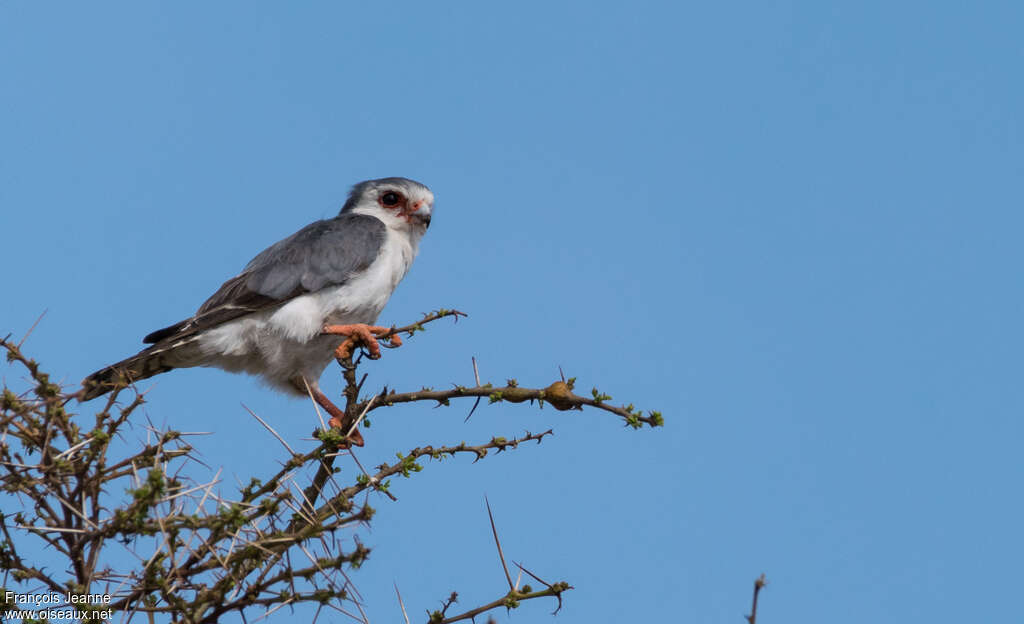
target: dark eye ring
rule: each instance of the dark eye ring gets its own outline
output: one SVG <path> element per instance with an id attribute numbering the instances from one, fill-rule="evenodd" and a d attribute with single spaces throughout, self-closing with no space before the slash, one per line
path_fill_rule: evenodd
<path id="1" fill-rule="evenodd" d="M 393 206 L 398 204 L 400 200 L 400 196 L 394 192 L 387 192 L 381 196 L 380 202 L 384 205 L 389 206 Z"/>

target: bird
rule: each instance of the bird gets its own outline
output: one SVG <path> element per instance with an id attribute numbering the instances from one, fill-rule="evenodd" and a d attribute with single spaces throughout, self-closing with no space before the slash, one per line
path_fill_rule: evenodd
<path id="1" fill-rule="evenodd" d="M 240 273 L 228 280 L 200 306 L 193 316 L 144 336 L 143 342 L 151 345 L 132 356 L 86 376 L 76 397 L 81 403 L 103 395 L 127 381 L 133 383 L 177 368 L 212 367 L 255 375 L 274 389 L 296 396 L 311 397 L 331 415 L 330 426 L 341 427 L 345 413 L 320 390 L 319 379 L 332 359 L 351 356 L 356 344 L 363 344 L 372 360 L 381 357 L 378 339 L 387 338 L 393 347 L 402 344 L 397 335 L 387 336 L 388 328 L 374 325 L 397 285 L 409 271 L 432 217 L 434 196 L 427 186 L 407 178 L 391 177 L 355 183 L 337 216 L 312 223 L 257 254 Z M 355 427 L 347 441 L 359 447 L 365 442 Z"/>

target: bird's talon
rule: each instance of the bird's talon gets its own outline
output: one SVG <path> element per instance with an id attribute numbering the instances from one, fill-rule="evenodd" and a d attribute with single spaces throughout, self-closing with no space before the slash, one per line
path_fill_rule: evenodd
<path id="1" fill-rule="evenodd" d="M 382 327 L 363 324 L 353 324 L 349 325 L 324 325 L 321 333 L 328 335 L 341 335 L 347 338 L 336 350 L 335 354 L 340 360 L 351 356 L 357 343 L 366 347 L 369 359 L 377 359 L 381 357 L 380 347 L 377 337 L 387 333 L 391 329 Z"/>

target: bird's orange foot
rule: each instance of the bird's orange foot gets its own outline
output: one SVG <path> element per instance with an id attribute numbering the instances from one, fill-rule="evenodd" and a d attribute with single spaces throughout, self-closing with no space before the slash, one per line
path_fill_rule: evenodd
<path id="1" fill-rule="evenodd" d="M 363 447 L 365 443 L 364 439 L 359 430 L 357 426 L 347 437 L 347 441 L 343 443 L 339 444 L 339 448 L 344 449 L 350 448 L 352 446 Z M 332 417 L 328 422 L 328 426 L 332 428 L 341 429 L 342 427 L 342 421 L 336 417 Z"/>
<path id="2" fill-rule="evenodd" d="M 322 330 L 323 334 L 346 336 L 346 340 L 336 349 L 335 356 L 340 359 L 351 357 L 356 345 L 361 344 L 367 348 L 370 359 L 379 359 L 381 355 L 380 346 L 378 340 L 390 331 L 390 328 L 361 324 L 352 324 L 350 325 L 325 325 Z M 392 347 L 401 346 L 402 342 L 399 335 L 386 336 Z"/>

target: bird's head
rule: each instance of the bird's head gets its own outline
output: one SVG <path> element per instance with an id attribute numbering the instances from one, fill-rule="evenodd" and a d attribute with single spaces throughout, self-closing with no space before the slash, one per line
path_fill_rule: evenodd
<path id="1" fill-rule="evenodd" d="M 371 215 L 380 219 L 387 225 L 394 228 L 411 228 L 422 233 L 430 224 L 434 200 L 433 193 L 424 185 L 406 178 L 393 177 L 360 182 L 353 187 L 347 200 L 341 211 L 343 214 L 348 212 Z"/>

